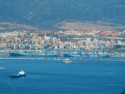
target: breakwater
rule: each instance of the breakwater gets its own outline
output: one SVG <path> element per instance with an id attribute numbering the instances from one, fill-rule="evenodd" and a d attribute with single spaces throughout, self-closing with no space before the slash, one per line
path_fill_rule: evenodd
<path id="1" fill-rule="evenodd" d="M 100 61 L 113 62 L 125 62 L 125 58 L 117 58 L 113 57 L 115 58 L 69 58 L 73 61 L 77 61 L 75 60 L 84 61 Z M 54 60 L 59 61 L 57 60 L 62 61 L 66 58 L 56 58 L 54 57 L 50 58 L 46 57 L 40 58 L 32 58 L 28 57 L 24 58 L 19 58 L 5 57 L 1 57 L 0 60 Z"/>

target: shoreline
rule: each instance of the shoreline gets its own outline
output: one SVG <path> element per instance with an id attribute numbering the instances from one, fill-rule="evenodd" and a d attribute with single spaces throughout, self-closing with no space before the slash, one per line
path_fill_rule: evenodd
<path id="1" fill-rule="evenodd" d="M 121 57 L 114 57 L 112 58 L 69 58 L 74 61 L 76 60 L 83 61 L 101 61 L 114 62 L 125 62 L 125 58 Z M 23 57 L 19 58 L 7 57 L 3 58 L 5 57 L 0 57 L 0 60 L 42 60 L 40 61 L 45 60 L 51 60 L 62 61 L 66 58 L 56 58 L 58 57 L 55 58 L 51 57 L 50 59 L 50 57 L 36 58 L 30 58 L 28 57 L 29 58 L 25 57 L 21 58 Z"/>

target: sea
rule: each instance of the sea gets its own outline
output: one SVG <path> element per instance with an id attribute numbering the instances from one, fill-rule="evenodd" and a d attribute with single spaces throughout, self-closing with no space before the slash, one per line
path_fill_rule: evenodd
<path id="1" fill-rule="evenodd" d="M 14 59 L 10 60 L 2 59 L 0 61 L 0 67 L 5 67 L 5 70 L 0 70 L 0 94 L 121 94 L 122 90 L 125 89 L 125 59 L 123 58 L 117 58 L 113 59 L 95 59 L 72 59 L 73 62 L 68 64 L 64 63 L 62 59 L 56 59 L 30 60 L 22 60 Z M 28 75 L 24 78 L 20 78 L 12 79 L 11 80 L 10 75 L 14 73 L 18 73 L 22 68 L 26 73 Z"/>

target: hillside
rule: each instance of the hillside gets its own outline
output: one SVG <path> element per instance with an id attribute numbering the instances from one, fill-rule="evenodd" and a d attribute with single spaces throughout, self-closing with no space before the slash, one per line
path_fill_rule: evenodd
<path id="1" fill-rule="evenodd" d="M 25 25 L 13 23 L 5 22 L 0 22 L 0 32 L 6 32 L 19 31 L 23 31 L 21 30 L 25 31 L 23 30 L 28 31 L 26 30 L 30 31 L 34 31 L 39 30 L 41 29 L 31 26 Z"/>
<path id="2" fill-rule="evenodd" d="M 83 22 L 85 23 L 81 22 L 75 22 L 77 21 L 73 22 L 64 22 L 60 23 L 57 25 L 56 26 L 61 29 L 66 30 L 71 30 L 86 31 L 94 31 L 95 30 L 100 31 L 121 31 L 125 30 L 125 26 L 120 24 L 109 23 L 103 22 L 97 21 L 99 22 Z"/>
<path id="3" fill-rule="evenodd" d="M 0 0 L 0 21 L 4 21 L 17 23 L 26 24 L 38 27 L 49 28 L 55 28 L 52 26 L 63 21 L 82 21 L 80 22 L 89 21 L 95 21 L 93 22 L 101 21 L 110 22 L 112 23 L 125 24 L 124 17 L 125 19 L 125 1 L 123 0 Z"/>

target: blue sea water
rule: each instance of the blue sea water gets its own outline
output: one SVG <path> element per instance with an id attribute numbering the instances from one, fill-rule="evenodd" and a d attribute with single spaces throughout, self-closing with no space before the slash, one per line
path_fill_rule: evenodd
<path id="1" fill-rule="evenodd" d="M 121 92 L 125 87 L 125 62 L 104 61 L 84 60 L 74 60 L 73 63 L 68 64 L 64 63 L 60 60 L 0 60 L 0 66 L 2 66 L 6 68 L 6 70 L 0 70 L 0 94 L 121 94 Z M 22 69 L 24 69 L 27 74 L 27 77 L 23 78 L 12 79 L 10 78 L 10 74 L 15 73 Z"/>

